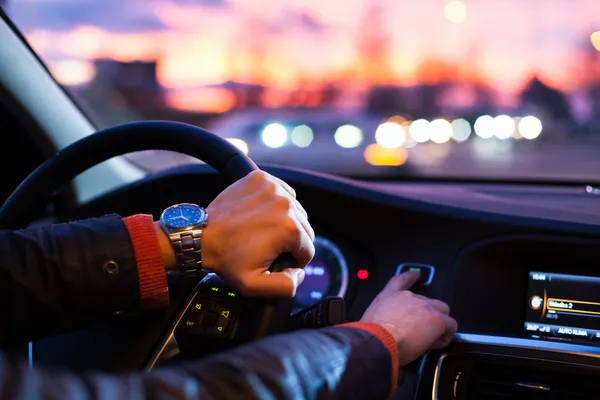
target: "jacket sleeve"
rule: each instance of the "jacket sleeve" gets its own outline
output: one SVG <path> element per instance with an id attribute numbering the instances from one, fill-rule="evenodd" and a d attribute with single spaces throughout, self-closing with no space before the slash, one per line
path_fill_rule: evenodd
<path id="1" fill-rule="evenodd" d="M 6 346 L 81 327 L 87 323 L 120 311 L 132 311 L 151 303 L 168 305 L 168 290 L 157 238 L 153 230 L 152 217 L 142 215 L 121 219 L 117 214 L 81 221 L 35 227 L 17 231 L 0 231 L 0 298 L 3 302 L 0 313 L 0 346 Z"/>
<path id="2" fill-rule="evenodd" d="M 379 325 L 362 323 L 357 326 L 349 325 L 318 330 L 308 330 L 275 336 L 195 362 L 175 367 L 154 370 L 146 374 L 136 373 L 119 375 L 101 374 L 82 375 L 9 365 L 4 359 L 0 384 L 0 398 L 17 398 L 40 399 L 44 398 L 77 399 L 200 399 L 204 400 L 221 399 L 314 399 L 375 400 L 388 398 L 395 385 L 397 369 L 395 348 L 391 334 Z"/>

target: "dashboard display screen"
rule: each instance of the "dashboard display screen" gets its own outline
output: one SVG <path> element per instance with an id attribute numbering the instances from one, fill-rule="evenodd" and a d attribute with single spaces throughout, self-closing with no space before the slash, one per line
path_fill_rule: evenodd
<path id="1" fill-rule="evenodd" d="M 600 278 L 596 277 L 570 275 L 541 272 L 530 272 L 528 290 L 526 320 L 524 326 L 526 332 L 532 336 L 558 339 L 583 341 L 589 344 L 600 345 Z"/>

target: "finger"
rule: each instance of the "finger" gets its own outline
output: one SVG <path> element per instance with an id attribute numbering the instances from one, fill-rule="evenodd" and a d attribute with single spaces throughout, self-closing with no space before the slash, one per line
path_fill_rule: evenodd
<path id="1" fill-rule="evenodd" d="M 294 204 L 305 217 L 306 218 L 308 218 L 308 215 L 306 211 L 299 201 L 297 199 Z"/>
<path id="2" fill-rule="evenodd" d="M 304 279 L 305 275 L 304 270 L 296 268 L 289 268 L 279 272 L 274 272 L 268 273 L 264 272 L 253 275 L 248 279 L 243 286 L 242 294 L 252 297 L 265 297 L 290 298 L 294 296 L 298 287 Z"/>
<path id="3" fill-rule="evenodd" d="M 291 253 L 296 261 L 295 268 L 304 268 L 312 259 L 314 257 L 315 249 L 313 241 L 309 236 L 307 232 L 303 228 L 299 228 L 299 235 L 295 235 L 288 244 L 286 251 Z"/>
<path id="4" fill-rule="evenodd" d="M 382 291 L 382 292 L 391 293 L 409 289 L 416 283 L 420 276 L 420 271 L 409 271 L 401 274 L 397 275 L 390 279 Z"/>
<path id="5" fill-rule="evenodd" d="M 310 239 L 314 242 L 315 237 L 315 233 L 314 230 L 308 221 L 306 215 L 302 213 L 303 212 L 295 207 L 294 206 L 294 211 L 296 218 L 300 224 L 301 224 L 305 231 L 308 235 Z"/>
<path id="6" fill-rule="evenodd" d="M 280 184 L 295 200 L 296 196 L 296 191 L 288 184 L 284 181 L 279 178 L 269 174 L 267 174 L 268 179 L 269 179 L 274 182 Z"/>
<path id="7" fill-rule="evenodd" d="M 280 184 L 295 200 L 296 198 L 295 205 L 307 218 L 307 213 L 306 211 L 299 201 L 297 201 L 296 196 L 297 196 L 296 192 L 291 186 L 281 179 L 271 175 L 272 181 L 273 181 Z"/>
<path id="8" fill-rule="evenodd" d="M 416 295 L 414 296 L 425 301 L 433 308 L 437 311 L 444 314 L 448 315 L 450 310 L 448 304 L 442 301 L 436 299 L 432 299 L 425 296 L 420 295 Z"/>
<path id="9" fill-rule="evenodd" d="M 450 317 L 451 316 L 444 315 L 444 323 L 446 327 L 443 335 L 433 344 L 432 348 L 436 349 L 440 349 L 448 346 L 451 342 L 455 335 L 457 331 L 457 321 Z"/>
<path id="10" fill-rule="evenodd" d="M 435 299 L 428 299 L 428 304 L 439 312 L 443 314 L 448 315 L 450 311 L 448 304 L 442 301 Z"/>

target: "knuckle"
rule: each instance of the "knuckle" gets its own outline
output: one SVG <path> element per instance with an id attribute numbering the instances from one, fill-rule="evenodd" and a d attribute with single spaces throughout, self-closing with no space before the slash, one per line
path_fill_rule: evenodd
<path id="1" fill-rule="evenodd" d="M 292 200 L 293 202 L 293 200 L 286 196 L 285 195 L 277 194 L 274 199 L 275 203 L 278 208 L 279 209 L 286 212 L 290 210 L 293 206 Z"/>
<path id="2" fill-rule="evenodd" d="M 281 226 L 283 233 L 287 238 L 292 239 L 296 239 L 299 237 L 300 233 L 300 229 L 295 221 L 291 218 L 287 218 L 281 225 Z"/>
<path id="3" fill-rule="evenodd" d="M 263 195 L 267 200 L 277 198 L 278 196 L 278 190 L 277 185 L 273 182 L 269 181 L 265 181 L 263 182 L 262 183 L 262 193 Z"/>
<path id="4" fill-rule="evenodd" d="M 264 182 L 268 180 L 267 175 L 267 173 L 261 170 L 255 170 L 248 174 L 247 178 L 249 182 L 254 183 L 260 183 Z"/>

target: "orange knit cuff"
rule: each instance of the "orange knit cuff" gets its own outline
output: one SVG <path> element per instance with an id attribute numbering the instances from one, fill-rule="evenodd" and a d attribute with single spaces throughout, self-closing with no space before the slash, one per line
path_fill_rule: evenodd
<path id="1" fill-rule="evenodd" d="M 159 309 L 167 307 L 169 303 L 169 297 L 167 277 L 163 259 L 155 229 L 152 215 L 138 214 L 128 217 L 122 219 L 128 231 L 133 247 L 136 260 L 139 279 L 140 297 L 140 306 L 141 310 Z"/>
<path id="2" fill-rule="evenodd" d="M 385 346 L 388 350 L 390 354 L 392 366 L 391 387 L 392 393 L 396 388 L 398 383 L 399 369 L 398 349 L 394 338 L 390 332 L 384 327 L 376 323 L 368 322 L 352 322 L 335 326 L 340 327 L 344 327 L 357 328 L 365 330 L 377 337 Z"/>

